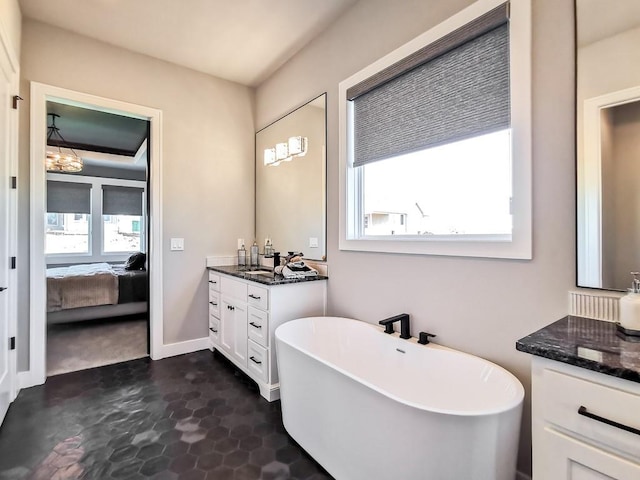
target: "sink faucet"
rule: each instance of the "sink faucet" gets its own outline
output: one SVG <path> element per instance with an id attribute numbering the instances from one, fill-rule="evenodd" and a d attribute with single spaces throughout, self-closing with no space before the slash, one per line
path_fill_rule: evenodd
<path id="1" fill-rule="evenodd" d="M 400 321 L 401 325 L 401 329 L 400 338 L 405 339 L 411 338 L 410 331 L 409 314 L 404 313 L 379 321 L 379 324 L 385 326 L 385 333 L 390 334 L 394 333 L 393 323 Z"/>

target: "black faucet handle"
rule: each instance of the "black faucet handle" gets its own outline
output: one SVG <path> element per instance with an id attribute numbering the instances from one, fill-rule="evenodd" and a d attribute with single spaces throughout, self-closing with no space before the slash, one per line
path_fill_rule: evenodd
<path id="1" fill-rule="evenodd" d="M 418 343 L 425 345 L 430 343 L 429 338 L 430 337 L 436 337 L 436 335 L 425 332 L 419 332 L 419 336 Z"/>

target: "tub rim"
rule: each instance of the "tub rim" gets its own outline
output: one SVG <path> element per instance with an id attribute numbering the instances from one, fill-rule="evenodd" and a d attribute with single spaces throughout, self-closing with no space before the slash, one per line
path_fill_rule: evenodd
<path id="1" fill-rule="evenodd" d="M 336 371 L 373 390 L 397 402 L 412 408 L 428 412 L 461 417 L 484 417 L 504 413 L 522 406 L 525 394 L 523 385 L 516 376 L 503 367 L 482 357 L 431 342 L 424 347 L 448 352 L 473 358 L 481 361 L 505 374 L 513 383 L 515 387 L 513 399 L 498 407 L 479 410 L 458 411 L 428 406 L 404 399 L 338 366 L 331 362 L 316 355 L 304 348 L 290 343 L 279 334 L 279 330 L 285 330 L 292 327 L 286 325 L 298 322 L 309 322 L 315 319 L 328 319 L 345 320 L 362 324 L 367 328 L 371 328 L 384 333 L 381 328 L 368 322 L 348 317 L 330 316 L 314 316 L 294 319 L 278 326 L 275 331 L 276 345 L 276 354 L 278 350 L 278 342 L 282 342 L 294 349 L 301 352 L 319 362 L 329 366 Z M 417 345 L 417 340 L 414 336 L 406 341 Z M 393 338 L 399 338 L 399 333 L 393 333 Z"/>

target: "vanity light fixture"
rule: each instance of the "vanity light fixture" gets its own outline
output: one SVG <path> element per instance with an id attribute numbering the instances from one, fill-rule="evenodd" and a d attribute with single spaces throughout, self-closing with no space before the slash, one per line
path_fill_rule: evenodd
<path id="1" fill-rule="evenodd" d="M 264 150 L 264 158 L 263 162 L 265 166 L 277 166 L 284 161 L 291 161 L 295 157 L 301 157 L 306 155 L 308 147 L 308 137 L 296 136 L 294 137 L 290 137 L 287 142 L 278 143 L 274 148 L 268 148 Z"/>
<path id="2" fill-rule="evenodd" d="M 276 152 L 275 148 L 268 148 L 264 150 L 264 165 L 267 166 L 272 165 L 277 162 L 276 161 Z"/>
<path id="3" fill-rule="evenodd" d="M 80 172 L 83 168 L 83 161 L 67 143 L 62 136 L 59 129 L 55 124 L 55 120 L 60 115 L 53 113 L 49 113 L 48 116 L 51 116 L 51 123 L 48 127 L 47 142 L 47 147 L 45 165 L 47 171 L 72 172 Z M 63 153 L 63 147 L 71 152 L 69 153 Z M 57 152 L 48 148 L 50 147 L 57 147 Z"/>
<path id="4" fill-rule="evenodd" d="M 307 137 L 298 136 L 294 137 L 290 137 L 288 140 L 288 149 L 289 155 L 294 156 L 302 156 L 306 155 L 307 151 Z"/>

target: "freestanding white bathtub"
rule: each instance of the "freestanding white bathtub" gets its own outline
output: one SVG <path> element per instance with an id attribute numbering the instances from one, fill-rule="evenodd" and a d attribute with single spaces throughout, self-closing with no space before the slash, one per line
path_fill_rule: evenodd
<path id="1" fill-rule="evenodd" d="M 519 381 L 508 371 L 486 360 L 433 344 L 425 345 L 384 333 L 377 326 L 351 319 L 332 317 L 315 317 L 289 321 L 275 331 L 283 421 L 287 432 L 337 480 L 514 480 L 521 414 L 524 391 Z"/>

